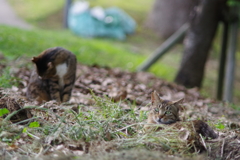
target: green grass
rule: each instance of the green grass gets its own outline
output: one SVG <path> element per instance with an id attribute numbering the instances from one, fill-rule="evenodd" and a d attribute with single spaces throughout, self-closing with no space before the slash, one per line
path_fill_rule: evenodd
<path id="1" fill-rule="evenodd" d="M 42 107 L 33 107 L 29 106 L 26 108 L 34 108 L 35 116 L 31 119 L 34 119 L 34 123 L 38 124 L 33 127 L 32 123 L 28 123 L 23 126 L 17 128 L 15 124 L 9 124 L 7 120 L 0 121 L 0 133 L 7 132 L 9 136 L 5 136 L 1 141 L 3 142 L 7 142 L 10 146 L 21 139 L 21 135 L 25 135 L 24 142 L 31 141 L 30 143 L 19 146 L 20 150 L 25 150 L 31 157 L 38 153 L 40 148 L 43 147 L 45 148 L 45 154 L 50 148 L 47 143 L 50 139 L 51 146 L 58 145 L 62 142 L 67 145 L 69 143 L 73 144 L 74 141 L 78 141 L 81 145 L 85 145 L 90 142 L 93 143 L 96 141 L 100 141 L 104 142 L 109 141 L 115 139 L 116 141 L 127 138 L 130 138 L 139 133 L 135 130 L 142 128 L 141 121 L 146 120 L 146 113 L 140 118 L 134 114 L 135 105 L 128 111 L 123 110 L 121 106 L 121 102 L 117 103 L 113 103 L 110 99 L 104 98 L 100 98 L 92 95 L 95 102 L 94 109 L 92 109 L 87 106 L 79 105 L 77 109 L 73 110 L 65 104 L 58 106 L 58 110 L 54 111 L 46 105 Z M 10 153 L 6 156 L 14 156 L 15 153 Z M 128 132 L 124 132 L 123 130 L 128 130 Z M 39 141 L 40 138 L 44 141 Z M 133 123 L 136 125 L 129 125 Z M 37 127 L 39 123 L 41 126 Z M 93 145 L 92 148 L 97 147 Z M 52 119 L 47 121 L 46 119 Z"/>
<path id="2" fill-rule="evenodd" d="M 52 14 L 53 14 L 60 10 L 63 10 L 66 1 L 64 0 L 50 0 L 52 1 L 46 0 L 37 1 L 27 0 L 9 0 L 11 4 L 15 9 L 19 16 L 31 22 L 40 20 L 45 18 Z M 132 16 L 138 21 L 143 21 L 144 17 L 145 19 L 147 17 L 142 16 L 147 14 L 151 6 L 152 6 L 153 0 L 144 1 L 132 0 L 126 3 L 125 1 L 119 0 L 110 0 L 112 1 L 104 0 L 89 0 L 91 7 L 97 6 L 101 6 L 105 8 L 110 7 L 117 6 L 121 8 L 127 12 Z"/>
<path id="3" fill-rule="evenodd" d="M 151 159 L 156 159 L 155 155 L 160 152 L 163 157 L 166 155 L 173 155 L 191 159 L 191 157 L 198 154 L 198 152 L 193 150 L 193 146 L 196 146 L 193 139 L 189 140 L 182 140 L 179 138 L 179 129 L 168 126 L 161 126 L 166 129 L 163 129 L 157 132 L 149 130 L 147 132 L 144 128 L 145 122 L 147 118 L 147 111 L 142 111 L 136 110 L 136 105 L 129 105 L 129 109 L 125 110 L 120 104 L 124 102 L 113 103 L 109 98 L 101 98 L 92 94 L 92 98 L 95 103 L 93 106 L 86 106 L 81 104 L 77 106 L 70 106 L 73 104 L 65 104 L 57 105 L 51 102 L 41 106 L 26 106 L 25 108 L 31 109 L 35 116 L 30 119 L 24 120 L 25 124 L 19 125 L 23 122 L 18 122 L 14 124 L 8 122 L 9 116 L 0 120 L 0 133 L 5 136 L 1 140 L 2 144 L 7 144 L 9 148 L 14 147 L 18 147 L 17 151 L 13 152 L 9 149 L 4 151 L 5 154 L 0 155 L 0 159 L 13 159 L 13 157 L 17 157 L 21 159 L 38 159 L 38 156 L 46 156 L 45 158 L 58 155 L 62 157 L 61 152 L 66 153 L 66 156 L 73 156 L 69 151 L 81 151 L 86 154 L 80 155 L 75 152 L 76 156 L 68 159 L 103 159 L 108 160 L 113 159 L 105 157 L 120 152 L 124 152 L 141 155 L 139 157 L 136 155 L 132 156 L 142 160 L 147 159 L 152 155 L 145 156 L 140 154 L 141 152 L 148 153 L 150 152 L 155 158 Z M 221 120 L 219 123 L 217 130 L 222 130 L 223 127 L 220 128 Z M 130 159 L 124 156 L 118 159 Z M 130 152 L 127 151 L 134 149 L 136 151 Z M 20 143 L 22 144 L 17 146 L 14 145 Z M 10 116 L 14 116 L 13 112 Z M 28 158 L 25 157 L 27 154 Z"/>
<path id="4" fill-rule="evenodd" d="M 45 49 L 55 46 L 61 46 L 67 48 L 77 55 L 78 61 L 85 64 L 98 64 L 103 66 L 118 67 L 132 71 L 136 70 L 137 66 L 141 64 L 147 57 L 142 54 L 148 55 L 156 49 L 160 43 L 156 36 L 150 31 L 146 33 L 142 25 L 148 14 L 153 2 L 153 0 L 139 2 L 138 0 L 134 0 L 127 2 L 119 0 L 114 0 L 110 2 L 106 0 L 89 0 L 91 7 L 100 5 L 105 8 L 113 6 L 116 6 L 124 10 L 129 14 L 137 21 L 138 25 L 137 33 L 133 36 L 129 36 L 125 43 L 112 40 L 92 39 L 84 39 L 74 36 L 67 30 L 49 31 L 38 29 L 31 31 L 25 31 L 12 28 L 1 27 L 0 29 L 3 39 L 7 39 L 4 42 L 0 40 L 0 43 L 4 43 L 4 45 L 0 47 L 0 51 L 9 57 L 14 57 L 24 55 L 31 56 L 36 55 Z M 62 26 L 62 17 L 59 17 L 59 13 L 62 13 L 63 8 L 65 1 L 63 0 L 56 2 L 56 0 L 52 1 L 42 0 L 43 1 L 34 2 L 27 0 L 9 0 L 19 16 L 36 25 L 46 28 L 49 26 L 50 28 L 55 27 L 59 29 L 56 25 Z M 173 80 L 176 72 L 176 65 L 169 66 L 169 62 L 165 63 L 164 59 L 158 64 L 153 66 L 150 71 L 164 79 L 171 81 Z M 177 63 L 172 61 L 171 61 L 171 63 Z M 176 56 L 170 56 L 170 58 Z"/>
<path id="5" fill-rule="evenodd" d="M 71 51 L 76 54 L 79 63 L 90 65 L 95 64 L 102 66 L 117 67 L 121 68 L 125 70 L 135 71 L 138 65 L 139 65 L 148 57 L 138 53 L 132 52 L 127 44 L 125 45 L 113 40 L 95 39 L 86 39 L 80 38 L 65 30 L 57 31 L 50 31 L 38 29 L 28 30 L 23 30 L 15 28 L 3 26 L 0 26 L 0 50 L 9 60 L 13 60 L 20 56 L 29 57 L 29 64 L 30 62 L 30 58 L 37 55 L 44 50 L 51 47 L 60 46 L 65 48 Z M 158 63 L 152 67 L 151 70 L 152 71 L 159 76 L 164 77 L 164 79 L 171 80 L 173 79 L 175 68 L 162 63 Z"/>
<path id="6" fill-rule="evenodd" d="M 80 105 L 73 110 L 71 105 L 69 106 L 65 104 L 56 107 L 59 109 L 52 108 L 53 104 L 46 104 L 40 107 L 28 106 L 25 108 L 32 108 L 35 115 L 31 119 L 35 121 L 31 123 L 29 119 L 24 125 L 9 124 L 7 119 L 8 117 L 1 121 L 0 122 L 0 133 L 4 132 L 6 136 L 1 140 L 3 144 L 8 143 L 9 147 L 14 146 L 15 143 L 24 142 L 17 148 L 21 151 L 15 152 L 8 151 L 7 149 L 4 155 L 0 155 L 0 158 L 12 159 L 14 157 L 20 158 L 27 154 L 30 157 L 35 158 L 36 154 L 43 155 L 49 155 L 55 147 L 59 147 L 64 144 L 64 148 L 71 148 L 75 146 L 77 150 L 82 150 L 86 153 L 89 153 L 88 156 L 109 154 L 109 152 L 114 153 L 114 152 L 128 150 L 133 148 L 137 149 L 154 150 L 161 151 L 167 154 L 173 153 L 185 156 L 190 153 L 189 146 L 192 146 L 178 139 L 179 130 L 169 127 L 168 129 L 157 132 L 145 132 L 143 126 L 146 119 L 146 111 L 141 111 L 143 116 L 138 116 L 139 114 L 134 105 L 129 107 L 131 108 L 125 111 L 121 106 L 122 102 L 114 103 L 109 98 L 100 98 L 92 94 L 95 104 L 93 107 Z"/>
<path id="7" fill-rule="evenodd" d="M 89 1 L 92 7 L 99 5 L 105 7 L 117 6 L 121 8 L 131 15 L 136 20 L 139 25 L 137 30 L 137 34 L 131 36 L 124 42 L 120 42 L 112 40 L 102 39 L 85 39 L 75 36 L 69 31 L 60 29 L 62 26 L 62 13 L 65 0 L 55 1 L 57 0 L 50 1 L 44 0 L 36 2 L 37 1 L 21 0 L 9 0 L 20 17 L 35 25 L 45 28 L 58 28 L 58 30 L 48 30 L 36 29 L 29 31 L 8 27 L 0 26 L 0 50 L 9 60 L 13 60 L 20 56 L 25 56 L 29 57 L 29 64 L 30 62 L 30 58 L 37 55 L 45 49 L 56 46 L 61 46 L 71 51 L 77 55 L 78 62 L 89 65 L 96 64 L 103 66 L 116 67 L 131 71 L 135 71 L 138 65 L 139 65 L 146 59 L 148 54 L 154 50 L 158 44 L 152 40 L 147 42 L 146 39 L 157 39 L 152 33 L 145 33 L 141 25 L 146 17 L 152 4 L 153 0 L 140 2 L 136 0 L 133 0 L 127 3 L 120 0 L 109 1 L 103 0 L 93 0 Z M 164 79 L 172 81 L 176 70 L 176 68 L 165 63 L 159 63 L 153 66 L 150 71 Z"/>
<path id="8" fill-rule="evenodd" d="M 9 0 L 11 5 L 12 5 L 18 15 L 25 20 L 30 23 L 41 28 L 45 28 L 58 29 L 63 27 L 63 20 L 65 0 L 50 0 L 52 1 L 44 0 L 39 1 L 23 0 Z M 114 0 L 110 1 L 104 0 L 89 0 L 90 6 L 92 7 L 96 6 L 100 6 L 104 8 L 112 7 L 116 7 L 116 6 L 122 9 L 126 12 L 136 20 L 138 24 L 138 30 L 142 27 L 141 25 L 143 24 L 153 3 L 153 0 L 144 1 L 132 0 L 126 3 L 125 1 L 119 0 Z"/>
<path id="9" fill-rule="evenodd" d="M 34 117 L 25 121 L 29 124 L 21 125 L 13 124 L 8 121 L 2 121 L 2 117 L 0 117 L 0 133 L 5 133 L 5 137 L 1 138 L 2 143 L 7 144 L 6 148 L 15 147 L 15 144 L 20 144 L 17 151 L 6 150 L 4 155 L 0 155 L 0 158 L 9 159 L 17 158 L 28 159 L 31 157 L 37 159 L 39 155 L 48 154 L 52 155 L 50 151 L 59 148 L 63 144 L 66 149 L 76 147 L 76 151 L 83 150 L 87 153 L 81 157 L 72 157 L 72 159 L 103 159 L 110 159 L 109 156 L 117 155 L 120 149 L 120 155 L 136 154 L 137 158 L 147 159 L 152 156 L 156 160 L 160 155 L 167 159 L 162 152 L 170 151 L 166 154 L 189 155 L 189 144 L 187 145 L 185 141 L 180 141 L 176 138 L 179 133 L 178 129 L 169 132 L 169 130 L 165 130 L 155 133 L 144 133 L 143 124 L 147 117 L 147 111 L 136 111 L 136 106 L 129 104 L 130 109 L 124 110 L 121 106 L 121 102 L 114 103 L 107 98 L 102 98 L 92 95 L 95 102 L 94 106 L 87 106 L 80 104 L 73 110 L 70 105 L 65 104 L 58 106 L 46 104 L 40 107 L 29 107 L 34 109 Z M 153 39 L 149 40 L 139 33 L 135 36 L 130 37 L 126 42 L 133 40 L 136 43 L 127 43 L 104 39 L 86 39 L 80 38 L 65 30 L 45 30 L 41 29 L 25 30 L 4 26 L 0 26 L 0 50 L 10 61 L 14 62 L 16 58 L 21 57 L 26 58 L 26 65 L 31 64 L 30 58 L 37 55 L 48 47 L 61 46 L 75 53 L 79 63 L 90 65 L 97 64 L 102 66 L 117 67 L 132 71 L 147 58 L 142 49 L 152 45 Z M 61 8 L 63 4 L 63 0 L 55 2 L 56 0 L 50 1 L 44 0 L 40 1 L 20 0 L 11 0 L 12 4 L 17 8 L 26 7 L 29 11 L 21 10 L 17 13 L 23 12 L 21 16 L 30 21 L 41 21 Z M 147 14 L 148 9 L 153 0 L 144 2 L 134 0 L 127 2 L 119 0 L 110 1 L 102 0 L 92 0 L 92 5 L 100 3 L 105 7 L 111 6 L 113 4 L 119 5 L 132 15 L 137 17 L 138 22 L 141 22 Z M 180 60 L 180 54 L 175 53 L 183 49 L 178 47 L 173 51 L 163 58 L 160 63 L 156 63 L 150 70 L 158 76 L 167 80 L 172 81 L 177 69 L 175 63 Z M 0 78 L 4 79 L 3 84 L 7 83 L 7 79 L 9 79 L 9 69 L 5 69 L 2 73 Z M 35 124 L 40 124 L 40 127 L 33 127 L 29 120 L 34 120 Z M 137 151 L 129 152 L 123 152 L 129 150 L 134 147 Z M 119 156 L 114 159 L 125 159 Z M 35 13 L 28 16 L 29 12 Z M 11 63 L 7 66 L 11 68 Z M 46 7 L 43 3 L 48 5 Z M 153 46 L 151 50 L 155 49 Z"/>
<path id="10" fill-rule="evenodd" d="M 0 72 L 0 87 L 3 88 L 11 88 L 13 86 L 19 85 L 18 84 L 19 79 L 15 77 L 11 76 L 11 74 L 10 67 L 8 67 L 6 68 L 1 71 Z"/>
<path id="11" fill-rule="evenodd" d="M 22 17 L 28 21 L 34 21 L 39 20 L 45 18 L 51 14 L 57 11 L 61 8 L 62 8 L 65 2 L 65 0 L 43 0 L 39 1 L 29 0 L 9 0 L 10 3 L 14 8 L 19 16 Z"/>
<path id="12" fill-rule="evenodd" d="M 146 56 L 142 56 L 142 54 L 149 55 L 163 42 L 150 31 L 144 28 L 144 23 L 148 15 L 148 13 L 154 1 L 153 0 L 145 1 L 132 0 L 126 3 L 125 1 L 119 0 L 114 0 L 110 1 L 104 0 L 89 0 L 91 7 L 99 5 L 105 8 L 107 7 L 116 6 L 122 9 L 132 16 L 137 22 L 138 26 L 136 32 L 133 36 L 129 36 L 126 41 L 122 42 L 107 40 L 85 40 L 75 37 L 66 31 L 50 31 L 48 32 L 40 30 L 35 30 L 36 34 L 23 32 L 18 37 L 22 42 L 25 38 L 27 43 L 21 47 L 17 51 L 11 52 L 15 49 L 10 48 L 11 54 L 23 55 L 21 54 L 35 55 L 37 54 L 46 48 L 51 47 L 56 45 L 65 47 L 73 52 L 78 54 L 78 61 L 85 64 L 92 64 L 96 63 L 101 65 L 113 67 L 118 67 L 132 71 L 134 71 L 139 64 L 145 60 Z M 62 28 L 63 12 L 64 0 L 54 0 L 50 1 L 44 0 L 40 1 L 20 0 L 9 0 L 18 14 L 23 18 L 37 27 L 54 30 Z M 181 55 L 176 53 L 183 52 L 182 46 L 175 49 L 162 58 L 158 64 L 153 66 L 149 71 L 166 80 L 173 81 L 179 66 L 179 62 L 181 61 Z M 216 92 L 217 68 L 210 64 L 207 68 L 202 87 L 201 94 L 208 97 L 215 98 L 216 96 Z M 218 34 L 218 35 L 213 45 L 210 57 L 211 58 L 209 63 L 217 63 L 219 54 L 220 32 L 220 28 Z M 236 89 L 234 92 L 235 97 L 234 102 L 239 103 L 239 91 Z M 14 41 L 15 37 L 8 36 L 9 40 L 5 42 L 14 45 L 18 40 L 17 38 L 15 42 L 11 42 L 11 37 Z M 68 38 L 69 42 L 64 42 L 60 39 L 65 36 Z M 239 88 L 240 85 L 237 80 L 235 82 L 236 87 L 234 88 Z M 21 48 L 27 47 L 29 44 L 28 50 L 23 52 Z M 60 43 L 55 40 L 45 40 L 49 38 L 59 39 Z M 34 46 L 32 42 L 27 44 L 30 39 L 34 41 Z M 26 36 L 21 36 L 24 34 L 30 34 Z M 8 52 L 8 49 L 5 49 L 4 52 Z M 30 49 L 32 54 L 26 53 L 30 51 Z M 236 78 L 239 78 L 239 74 L 237 74 Z M 46 39 L 42 38 L 46 35 Z M 76 44 L 78 40 L 80 44 Z M 120 53 L 122 57 L 119 56 Z"/>

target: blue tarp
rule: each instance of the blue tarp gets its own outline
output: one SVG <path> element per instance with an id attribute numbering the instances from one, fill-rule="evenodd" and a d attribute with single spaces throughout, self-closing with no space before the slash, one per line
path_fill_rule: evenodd
<path id="1" fill-rule="evenodd" d="M 135 21 L 128 15 L 123 11 L 120 9 L 115 7 L 109 8 L 104 10 L 104 17 L 103 19 L 99 19 L 95 17 L 91 14 L 91 10 L 89 9 L 81 13 L 77 14 L 72 11 L 73 10 L 73 6 L 72 6 L 69 11 L 68 18 L 68 27 L 76 34 L 83 37 L 108 37 L 123 40 L 125 39 L 127 34 L 131 34 L 134 33 L 136 25 Z"/>

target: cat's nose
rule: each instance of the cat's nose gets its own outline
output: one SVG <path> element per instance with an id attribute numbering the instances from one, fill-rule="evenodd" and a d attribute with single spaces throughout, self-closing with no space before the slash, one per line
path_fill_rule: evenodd
<path id="1" fill-rule="evenodd" d="M 161 115 L 159 116 L 157 121 L 160 123 L 162 122 L 163 115 Z"/>
<path id="2" fill-rule="evenodd" d="M 159 115 L 159 119 L 162 119 L 164 115 Z"/>

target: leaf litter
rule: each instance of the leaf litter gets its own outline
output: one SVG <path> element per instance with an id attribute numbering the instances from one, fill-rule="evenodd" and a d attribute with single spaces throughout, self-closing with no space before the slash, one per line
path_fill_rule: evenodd
<path id="1" fill-rule="evenodd" d="M 129 72 L 116 68 L 102 67 L 97 65 L 89 66 L 78 64 L 77 69 L 77 77 L 71 99 L 68 103 L 58 104 L 54 101 L 47 102 L 39 106 L 36 102 L 28 101 L 25 96 L 27 84 L 28 84 L 31 71 L 28 66 L 12 64 L 11 75 L 18 78 L 18 86 L 13 86 L 10 89 L 0 88 L 0 109 L 7 108 L 11 113 L 0 118 L 1 128 L 0 157 L 5 158 L 16 158 L 16 157 L 32 159 L 36 158 L 41 159 L 60 159 L 62 156 L 69 159 L 73 159 L 76 155 L 78 159 L 126 159 L 139 157 L 137 159 L 153 159 L 157 156 L 161 159 L 191 159 L 193 155 L 197 159 L 214 159 L 218 158 L 227 159 L 236 159 L 240 158 L 240 115 L 239 111 L 233 110 L 228 104 L 209 99 L 201 96 L 196 88 L 190 89 L 163 80 L 150 73 L 144 72 Z M 200 119 L 208 123 L 219 135 L 218 139 L 210 140 L 206 140 L 200 136 L 200 138 L 188 140 L 190 133 L 183 128 L 180 130 L 168 129 L 162 131 L 146 133 L 143 128 L 147 116 L 148 108 L 150 104 L 150 95 L 153 90 L 157 91 L 163 99 L 174 100 L 184 98 L 184 105 L 185 110 L 181 115 L 181 119 L 185 121 L 197 119 Z M 29 128 L 28 124 L 33 121 L 38 122 L 42 127 Z M 22 132 L 23 128 L 27 128 L 27 133 Z M 0 65 L 3 70 L 7 65 Z M 20 60 L 20 64 L 26 62 Z"/>

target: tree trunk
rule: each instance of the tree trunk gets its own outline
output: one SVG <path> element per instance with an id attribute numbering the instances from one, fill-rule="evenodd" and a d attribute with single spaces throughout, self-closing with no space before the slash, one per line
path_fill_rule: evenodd
<path id="1" fill-rule="evenodd" d="M 191 21 L 189 30 L 185 38 L 184 43 L 185 46 L 184 53 L 180 68 L 175 79 L 175 83 L 181 84 L 187 87 L 201 87 L 201 85 L 204 73 L 204 69 L 205 65 L 211 45 L 219 22 L 221 17 L 221 10 L 225 4 L 227 0 L 201 0 L 199 6 L 195 10 L 195 17 Z"/>
<path id="2" fill-rule="evenodd" d="M 154 5 L 153 3 L 152 9 L 148 17 L 146 25 L 149 28 L 154 30 L 159 37 L 163 38 L 167 38 L 180 28 L 183 24 L 189 20 L 190 14 L 196 4 L 198 0 L 155 0 Z"/>

